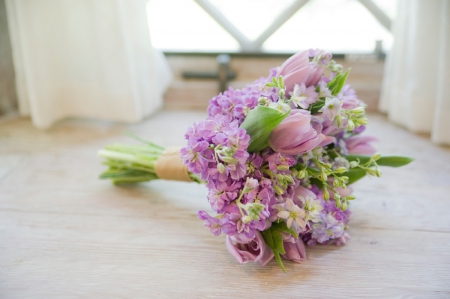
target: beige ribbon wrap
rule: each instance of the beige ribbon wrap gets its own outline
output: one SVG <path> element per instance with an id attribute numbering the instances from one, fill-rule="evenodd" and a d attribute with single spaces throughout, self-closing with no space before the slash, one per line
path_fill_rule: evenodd
<path id="1" fill-rule="evenodd" d="M 181 181 L 190 182 L 192 181 L 189 175 L 187 166 L 183 164 L 179 151 L 180 151 L 181 147 L 168 147 L 164 152 L 157 160 L 155 164 L 155 173 L 160 179 Z"/>

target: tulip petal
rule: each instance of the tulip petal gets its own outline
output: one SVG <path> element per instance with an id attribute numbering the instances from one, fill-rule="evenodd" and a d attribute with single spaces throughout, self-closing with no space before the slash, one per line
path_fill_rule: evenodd
<path id="1" fill-rule="evenodd" d="M 295 84 L 299 84 L 299 85 L 305 82 L 311 69 L 311 67 L 309 66 L 305 66 L 305 67 L 298 70 L 285 76 L 283 76 L 287 94 L 293 91 Z"/>

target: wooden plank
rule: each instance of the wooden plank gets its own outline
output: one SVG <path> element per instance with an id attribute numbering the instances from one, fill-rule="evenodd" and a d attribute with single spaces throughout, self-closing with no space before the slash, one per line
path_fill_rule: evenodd
<path id="1" fill-rule="evenodd" d="M 129 126 L 104 122 L 68 120 L 47 131 L 37 131 L 26 118 L 3 123 L 0 135 L 0 165 L 7 165 L 8 173 L 0 182 L 0 298 L 175 298 L 183 296 L 189 298 L 344 298 L 355 297 L 378 298 L 448 298 L 450 294 L 450 222 L 446 214 L 449 209 L 450 149 L 433 145 L 426 138 L 412 134 L 387 122 L 384 116 L 371 115 L 368 133 L 380 136 L 379 149 L 384 154 L 407 154 L 417 159 L 409 166 L 397 169 L 384 168 L 384 177 L 363 180 L 355 186 L 357 199 L 351 206 L 353 218 L 350 224 L 351 239 L 345 247 L 319 246 L 307 248 L 307 261 L 301 264 L 286 263 L 288 274 L 283 273 L 273 260 L 266 268 L 255 264 L 239 265 L 226 250 L 223 236 L 213 237 L 196 217 L 197 210 L 209 208 L 206 199 L 206 189 L 201 185 L 161 181 L 130 187 L 114 187 L 109 182 L 97 180 L 98 173 L 103 169 L 94 153 L 103 145 L 115 142 L 135 142 L 121 134 L 127 130 L 164 145 L 183 144 L 183 135 L 188 125 L 205 117 L 205 112 L 164 111 L 141 124 Z"/>

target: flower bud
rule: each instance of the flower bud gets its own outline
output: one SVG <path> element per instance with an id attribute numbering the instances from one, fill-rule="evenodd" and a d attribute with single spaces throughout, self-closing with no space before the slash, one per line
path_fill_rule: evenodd
<path id="1" fill-rule="evenodd" d="M 363 118 L 359 118 L 355 121 L 359 124 L 362 125 L 366 125 L 368 123 L 368 119 L 364 117 Z"/>
<path id="2" fill-rule="evenodd" d="M 220 163 L 218 164 L 217 165 L 217 169 L 219 173 L 224 173 L 226 169 L 224 165 L 225 164 Z"/>
<path id="3" fill-rule="evenodd" d="M 266 106 L 272 102 L 266 97 L 260 97 L 258 100 L 258 104 L 260 105 L 264 105 Z"/>
<path id="4" fill-rule="evenodd" d="M 340 167 L 336 169 L 335 172 L 338 173 L 343 173 L 347 171 L 348 170 L 344 167 Z"/>
<path id="5" fill-rule="evenodd" d="M 339 208 L 341 206 L 341 202 L 338 200 L 336 200 L 335 203 L 336 208 Z"/>
<path id="6" fill-rule="evenodd" d="M 263 204 L 257 203 L 252 203 L 244 205 L 244 209 L 245 209 L 252 220 L 259 220 L 260 218 L 259 216 L 262 211 L 263 211 L 265 207 Z"/>
<path id="7" fill-rule="evenodd" d="M 359 164 L 359 162 L 357 161 L 351 161 L 350 163 L 350 167 L 353 168 L 357 167 Z"/>
<path id="8" fill-rule="evenodd" d="M 327 189 L 325 188 L 323 192 L 323 196 L 325 200 L 329 200 L 329 193 Z"/>
<path id="9" fill-rule="evenodd" d="M 339 115 L 337 115 L 334 120 L 334 122 L 337 128 L 341 128 L 342 126 L 342 117 Z"/>
<path id="10" fill-rule="evenodd" d="M 355 122 L 354 124 L 353 120 L 349 119 L 347 123 L 347 130 L 349 131 L 353 131 L 355 128 Z"/>
<path id="11" fill-rule="evenodd" d="M 368 168 L 367 167 L 366 172 L 371 175 L 376 175 L 376 171 L 374 169 Z"/>
<path id="12" fill-rule="evenodd" d="M 252 218 L 250 216 L 246 215 L 247 216 L 243 216 L 241 220 L 242 220 L 243 223 L 247 223 L 246 224 L 251 222 L 252 220 Z"/>
<path id="13" fill-rule="evenodd" d="M 373 155 L 372 158 L 375 162 L 376 161 L 379 160 L 381 156 L 380 153 L 377 153 Z"/>
<path id="14" fill-rule="evenodd" d="M 360 116 L 364 115 L 365 111 L 365 108 L 363 107 L 359 107 L 352 109 L 350 112 L 356 116 Z"/>
<path id="15" fill-rule="evenodd" d="M 280 195 L 284 194 L 285 191 L 280 187 L 276 185 L 274 186 L 275 192 L 278 194 L 276 195 Z"/>
<path id="16" fill-rule="evenodd" d="M 226 163 L 231 164 L 236 164 L 237 162 L 238 161 L 234 158 L 229 156 L 221 156 L 220 159 Z"/>
<path id="17" fill-rule="evenodd" d="M 259 186 L 259 184 L 258 180 L 251 178 L 247 178 L 245 185 L 242 192 L 245 194 L 255 189 Z"/>
<path id="18" fill-rule="evenodd" d="M 380 169 L 378 168 L 376 168 L 375 173 L 375 174 L 377 177 L 381 177 L 382 173 Z"/>
<path id="19" fill-rule="evenodd" d="M 305 170 L 301 170 L 299 171 L 298 172 L 297 177 L 298 179 L 302 179 L 306 177 L 307 175 L 307 171 Z"/>
<path id="20" fill-rule="evenodd" d="M 293 177 L 289 175 L 285 175 L 284 178 L 284 180 L 287 182 L 285 183 L 292 184 L 294 183 L 294 181 Z"/>
<path id="21" fill-rule="evenodd" d="M 287 171 L 289 170 L 289 166 L 287 165 L 281 164 L 283 165 L 279 165 L 277 166 L 277 170 L 282 171 Z"/>

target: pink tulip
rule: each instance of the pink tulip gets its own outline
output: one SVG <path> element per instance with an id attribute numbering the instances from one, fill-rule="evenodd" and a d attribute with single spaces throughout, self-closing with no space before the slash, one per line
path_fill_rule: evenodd
<path id="1" fill-rule="evenodd" d="M 326 136 L 322 134 L 318 134 L 311 124 L 311 117 L 308 111 L 299 109 L 290 111 L 290 115 L 285 118 L 272 132 L 269 139 L 269 145 L 275 152 L 292 155 L 301 155 L 311 150 L 320 145 L 326 138 Z"/>
<path id="2" fill-rule="evenodd" d="M 295 243 L 288 242 L 284 242 L 284 248 L 286 253 L 282 256 L 283 258 L 294 261 L 295 262 L 300 263 L 305 260 L 306 260 L 306 252 L 304 244 L 302 240 L 298 239 Z"/>
<path id="3" fill-rule="evenodd" d="M 345 140 L 346 146 L 349 154 L 365 155 L 370 156 L 374 155 L 377 151 L 374 147 L 370 145 L 370 142 L 375 141 L 378 139 L 372 136 L 367 136 L 355 135 Z"/>
<path id="4" fill-rule="evenodd" d="M 321 66 L 316 64 L 311 68 L 310 73 L 306 82 L 305 83 L 306 86 L 316 86 L 319 82 L 323 75 L 324 70 Z"/>
<path id="5" fill-rule="evenodd" d="M 293 91 L 295 84 L 301 85 L 303 82 L 307 87 L 317 85 L 323 73 L 323 68 L 317 65 L 314 65 L 309 62 L 309 55 L 308 51 L 303 51 L 296 54 L 292 56 L 283 63 L 278 70 L 276 76 L 283 76 L 284 81 L 286 89 L 286 94 L 289 94 L 289 92 Z"/>
<path id="6" fill-rule="evenodd" d="M 233 238 L 227 235 L 226 242 L 226 246 L 228 250 L 236 259 L 239 263 L 244 264 L 248 262 L 248 261 L 257 262 L 262 266 L 266 265 L 274 256 L 272 251 L 265 242 L 260 232 L 258 230 L 254 239 L 246 244 L 239 243 L 232 239 Z"/>

